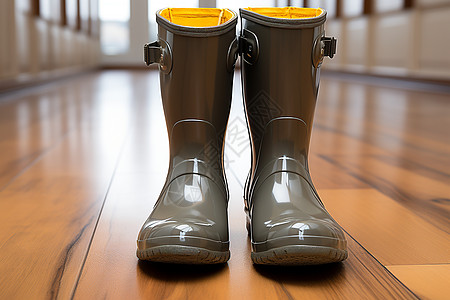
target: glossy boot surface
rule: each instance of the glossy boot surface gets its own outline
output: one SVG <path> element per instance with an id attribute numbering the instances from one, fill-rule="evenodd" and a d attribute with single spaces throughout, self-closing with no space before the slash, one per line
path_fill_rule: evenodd
<path id="1" fill-rule="evenodd" d="M 137 256 L 141 259 L 162 262 L 200 264 L 224 263 L 230 258 L 227 210 L 228 204 L 228 190 L 223 168 L 223 138 L 227 124 L 231 101 L 233 73 L 237 47 L 235 32 L 237 17 L 233 11 L 216 9 L 169 9 L 157 11 L 158 35 L 158 42 L 146 45 L 145 59 L 148 64 L 155 62 L 159 64 L 161 90 L 170 146 L 170 166 L 165 184 L 151 214 L 142 227 L 137 240 Z"/>
<path id="2" fill-rule="evenodd" d="M 325 55 L 332 57 L 334 53 L 335 40 L 324 37 L 323 25 L 326 17 L 326 11 L 319 9 L 274 8 L 248 8 L 240 10 L 242 22 L 241 42 L 242 77 L 247 120 L 250 130 L 252 149 L 252 165 L 245 189 L 244 196 L 252 247 L 252 261 L 257 264 L 294 265 L 331 263 L 343 260 L 347 258 L 346 240 L 342 230 L 325 209 L 313 185 L 308 168 L 308 151 L 319 83 L 320 66 Z"/>

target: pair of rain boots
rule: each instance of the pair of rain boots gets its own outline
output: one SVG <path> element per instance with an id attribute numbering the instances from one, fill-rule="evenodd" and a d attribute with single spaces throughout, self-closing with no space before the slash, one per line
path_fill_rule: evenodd
<path id="1" fill-rule="evenodd" d="M 227 209 L 228 205 L 228 190 L 223 165 L 224 137 L 231 103 L 233 76 L 236 59 L 240 56 L 245 109 L 252 150 L 252 161 L 244 192 L 244 200 L 252 249 L 251 258 L 255 264 L 291 265 L 320 264 L 342 261 L 347 258 L 346 241 L 342 230 L 325 209 L 313 185 L 308 168 L 308 151 L 319 82 L 320 67 L 325 56 L 333 57 L 337 40 L 323 36 L 326 11 L 320 9 L 287 7 L 283 8 L 240 8 L 241 26 L 240 36 L 236 37 L 237 14 L 229 9 L 168 8 L 156 12 L 158 27 L 158 41 L 144 46 L 146 64 L 159 63 L 161 91 L 170 144 L 170 165 L 166 181 L 152 212 L 139 232 L 137 255 L 140 259 L 161 262 L 199 264 L 225 263 L 230 257 Z"/>

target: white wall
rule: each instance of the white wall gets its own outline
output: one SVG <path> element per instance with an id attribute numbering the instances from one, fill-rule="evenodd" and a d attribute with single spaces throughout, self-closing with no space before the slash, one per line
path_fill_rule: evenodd
<path id="1" fill-rule="evenodd" d="M 109 67 L 144 67 L 145 65 L 143 61 L 143 47 L 145 43 L 153 42 L 156 37 L 157 29 L 156 21 L 149 24 L 149 14 L 148 16 L 149 6 L 148 1 L 144 0 L 134 1 L 130 1 L 130 18 L 129 22 L 130 40 L 128 51 L 115 55 L 110 55 L 102 54 L 101 61 L 101 65 Z M 204 0 L 192 1 L 178 0 L 162 1 L 148 0 L 150 1 L 154 1 L 157 7 L 162 8 L 170 6 L 175 7 L 216 7 L 216 0 Z M 150 16 L 153 20 L 154 20 L 154 16 Z"/>
<path id="2" fill-rule="evenodd" d="M 143 59 L 143 48 L 144 44 L 149 42 L 148 10 L 148 1 L 142 0 L 130 2 L 130 15 L 129 26 L 130 36 L 128 52 L 115 55 L 110 55 L 102 54 L 101 59 L 101 64 L 108 67 L 115 66 L 144 66 Z"/>
<path id="3" fill-rule="evenodd" d="M 12 85 L 56 77 L 66 74 L 98 66 L 100 55 L 99 35 L 90 35 L 85 29 L 77 30 L 69 26 L 61 26 L 59 20 L 46 19 L 32 15 L 29 1 L 0 0 L 0 87 L 4 88 Z M 95 8 L 96 1 L 92 0 L 91 4 Z M 93 22 L 93 26 L 98 26 L 98 22 Z M 59 7 L 55 11 L 59 14 Z"/>
<path id="4" fill-rule="evenodd" d="M 402 10 L 402 0 L 374 0 L 374 13 L 368 16 L 361 16 L 362 7 L 360 3 L 364 0 L 343 0 L 343 16 L 337 19 L 333 17 L 336 10 L 334 0 L 310 1 L 310 3 L 330 10 L 331 14 L 326 26 L 326 34 L 338 37 L 338 49 L 335 57 L 324 64 L 325 69 L 363 73 L 450 80 L 450 33 L 450 0 L 416 0 L 413 8 L 409 10 Z M 148 1 L 131 1 L 130 26 L 130 48 L 124 55 L 108 56 L 101 54 L 98 34 L 88 34 L 84 29 L 84 22 L 81 30 L 74 29 L 71 18 L 68 26 L 61 26 L 58 21 L 31 16 L 29 0 L 0 0 L 0 87 L 9 82 L 37 80 L 94 67 L 100 64 L 108 66 L 144 66 L 142 59 L 142 46 L 150 40 L 148 21 Z M 214 6 L 221 1 L 209 0 L 201 0 L 199 4 L 203 6 Z M 91 0 L 93 12 L 97 13 L 97 0 Z M 274 4 L 284 5 L 286 1 L 274 0 Z M 93 22 L 94 31 L 98 32 L 98 22 Z M 236 5 L 235 1 L 230 1 L 229 5 Z M 242 6 L 248 3 L 243 0 Z M 290 1 L 294 4 L 301 1 Z"/>
<path id="5" fill-rule="evenodd" d="M 336 2 L 332 0 L 315 0 L 309 2 L 310 6 L 319 6 L 326 9 L 330 12 L 326 27 L 327 34 L 338 37 L 338 49 L 335 57 L 324 64 L 324 68 L 343 71 L 394 76 L 426 78 L 450 80 L 450 35 L 447 31 L 450 27 L 450 0 L 416 0 L 413 8 L 407 10 L 403 9 L 404 0 L 373 0 L 372 15 L 363 15 L 363 0 L 341 0 L 342 6 L 341 17 L 336 19 Z M 123 54 L 111 56 L 103 55 L 101 61 L 103 65 L 112 66 L 144 66 L 142 59 L 142 46 L 151 39 L 156 31 L 156 23 L 152 23 L 149 31 L 148 21 L 148 1 L 131 1 L 130 34 L 130 50 Z M 260 1 L 252 0 L 230 1 L 200 0 L 200 7 L 212 7 L 216 5 L 230 7 L 256 6 L 259 4 L 264 6 L 287 5 L 288 1 L 276 0 L 268 0 Z M 183 1 L 171 0 L 168 2 L 161 2 L 159 6 L 164 7 L 170 5 L 182 5 Z M 290 0 L 291 5 L 302 5 L 304 1 L 296 1 Z"/>
<path id="6" fill-rule="evenodd" d="M 333 60 L 329 60 L 324 64 L 325 68 L 343 71 L 415 78 L 425 78 L 441 80 L 450 80 L 450 0 L 417 0 L 414 8 L 407 10 L 401 9 L 402 1 L 394 0 L 374 1 L 375 7 L 375 12 L 367 17 L 357 13 L 353 14 L 344 10 L 344 17 L 337 19 L 331 19 L 327 21 L 326 29 L 327 35 L 333 35 L 338 37 L 338 47 L 337 54 Z"/>

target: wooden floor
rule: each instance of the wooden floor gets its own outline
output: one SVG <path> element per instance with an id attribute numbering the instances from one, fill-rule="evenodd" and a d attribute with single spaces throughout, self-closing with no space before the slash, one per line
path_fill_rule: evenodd
<path id="1" fill-rule="evenodd" d="M 138 261 L 135 254 L 137 232 L 150 212 L 164 182 L 168 163 L 168 145 L 159 90 L 158 74 L 154 71 L 104 71 L 0 96 L 0 299 L 97 299 L 101 298 L 114 299 L 357 299 L 448 299 L 450 292 L 450 204 L 450 94 L 425 92 L 342 81 L 332 76 L 322 80 L 312 139 L 310 166 L 313 179 L 326 206 L 347 232 L 349 244 L 349 259 L 342 263 L 316 267 L 277 268 L 252 266 L 243 210 L 242 188 L 248 169 L 250 155 L 241 98 L 239 74 L 236 74 L 233 103 L 226 140 L 226 165 L 231 197 L 229 210 L 232 258 L 227 265 L 205 267 L 158 265 Z"/>

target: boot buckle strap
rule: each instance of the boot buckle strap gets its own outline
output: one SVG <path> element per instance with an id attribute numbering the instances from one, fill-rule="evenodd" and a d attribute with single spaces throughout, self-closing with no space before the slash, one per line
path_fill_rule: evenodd
<path id="1" fill-rule="evenodd" d="M 314 42 L 313 48 L 312 51 L 312 60 L 313 66 L 318 69 L 321 65 L 323 61 L 325 56 L 328 56 L 329 58 L 333 58 L 336 52 L 336 46 L 337 42 L 336 38 L 332 37 L 326 37 L 322 35 L 319 35 Z"/>
<path id="2" fill-rule="evenodd" d="M 159 42 L 155 41 L 155 42 L 149 44 L 145 44 L 144 47 L 144 61 L 147 65 L 147 66 L 153 63 L 159 63 L 162 61 L 163 57 L 163 50 L 160 46 Z"/>
<path id="3" fill-rule="evenodd" d="M 336 49 L 337 39 L 333 37 L 322 37 L 321 40 L 324 45 L 323 50 L 323 56 L 327 56 L 331 58 L 333 58 L 336 52 Z"/>
<path id="4" fill-rule="evenodd" d="M 151 64 L 155 63 L 159 64 L 159 70 L 166 74 L 170 73 L 172 66 L 172 56 L 170 47 L 168 43 L 161 39 L 152 43 L 146 44 L 144 46 L 144 61 L 148 67 Z"/>
<path id="5" fill-rule="evenodd" d="M 254 33 L 244 28 L 242 31 L 241 35 L 239 38 L 239 51 L 241 56 L 244 60 L 246 62 L 251 65 L 255 63 L 257 61 L 259 54 L 259 45 L 257 37 Z"/>
<path id="6" fill-rule="evenodd" d="M 238 40 L 239 39 L 235 38 L 230 45 L 228 50 L 227 57 L 227 71 L 229 72 L 233 72 L 235 67 L 236 62 L 239 51 L 239 45 Z"/>

